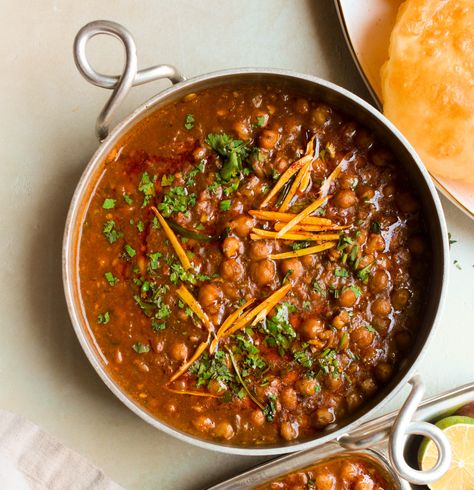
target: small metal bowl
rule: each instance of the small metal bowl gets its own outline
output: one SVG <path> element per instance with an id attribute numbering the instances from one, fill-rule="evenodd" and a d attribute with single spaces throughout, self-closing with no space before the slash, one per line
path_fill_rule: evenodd
<path id="1" fill-rule="evenodd" d="M 348 91 L 331 83 L 312 76 L 282 70 L 253 68 L 228 70 L 202 75 L 186 81 L 171 65 L 161 65 L 138 72 L 135 45 L 131 34 L 123 27 L 113 22 L 97 21 L 82 28 L 76 37 L 74 49 L 76 65 L 83 76 L 94 85 L 114 90 L 97 121 L 96 131 L 101 144 L 87 166 L 74 193 L 66 223 L 63 248 L 63 276 L 65 293 L 70 316 L 78 338 L 89 360 L 107 386 L 127 407 L 153 426 L 186 442 L 205 448 L 227 453 L 250 455 L 274 455 L 311 448 L 345 435 L 370 418 L 407 383 L 412 383 L 414 391 L 402 411 L 393 431 L 393 462 L 398 472 L 408 479 L 422 483 L 435 479 L 449 464 L 449 446 L 444 435 L 431 424 L 423 423 L 415 428 L 410 419 L 423 391 L 421 380 L 414 378 L 416 364 L 426 350 L 437 323 L 446 292 L 448 253 L 446 225 L 438 196 L 427 172 L 414 151 L 400 132 L 382 115 L 366 102 Z M 432 266 L 430 278 L 426 285 L 426 302 L 420 315 L 418 334 L 411 352 L 392 381 L 356 413 L 343 421 L 328 428 L 309 440 L 265 446 L 241 446 L 208 441 L 173 428 L 159 420 L 126 394 L 107 370 L 107 362 L 96 343 L 89 327 L 80 294 L 79 253 L 81 231 L 89 203 L 97 182 L 102 173 L 106 156 L 136 124 L 161 107 L 182 99 L 185 95 L 216 86 L 262 82 L 294 90 L 325 103 L 344 113 L 370 130 L 393 152 L 420 198 L 432 250 Z M 126 66 L 121 77 L 107 76 L 94 71 L 86 58 L 85 50 L 88 39 L 99 34 L 109 34 L 121 40 L 126 48 Z M 437 466 L 430 472 L 416 475 L 406 464 L 403 458 L 404 435 L 415 430 L 433 438 L 440 449 L 441 456 Z M 121 122 L 107 135 L 111 116 L 132 86 L 166 77 L 176 84 L 149 100 Z"/>

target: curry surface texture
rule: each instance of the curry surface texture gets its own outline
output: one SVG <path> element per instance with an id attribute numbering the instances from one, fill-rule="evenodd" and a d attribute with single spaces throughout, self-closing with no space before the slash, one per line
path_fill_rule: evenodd
<path id="1" fill-rule="evenodd" d="M 122 145 L 109 155 L 89 205 L 80 242 L 80 288 L 90 326 L 113 377 L 128 395 L 165 423 L 191 434 L 237 445 L 260 445 L 307 439 L 355 411 L 392 379 L 415 340 L 430 250 L 416 194 L 412 192 L 396 159 L 364 128 L 325 105 L 271 85 L 214 87 L 161 108 L 136 126 Z"/>
<path id="2" fill-rule="evenodd" d="M 366 459 L 354 456 L 352 457 L 341 457 L 322 461 L 314 465 L 303 470 L 288 474 L 272 482 L 263 485 L 254 490 L 328 490 L 345 490 L 349 489 L 366 490 L 395 490 L 394 485 L 388 482 L 384 475 L 377 465 Z"/>

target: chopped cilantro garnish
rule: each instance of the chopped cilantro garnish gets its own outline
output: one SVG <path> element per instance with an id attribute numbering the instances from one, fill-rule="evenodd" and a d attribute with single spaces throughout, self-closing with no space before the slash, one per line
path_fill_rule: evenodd
<path id="1" fill-rule="evenodd" d="M 139 232 L 143 232 L 145 227 L 145 225 L 142 220 L 138 221 L 136 225 Z"/>
<path id="2" fill-rule="evenodd" d="M 185 120 L 184 126 L 187 130 L 191 130 L 194 126 L 195 120 L 193 114 L 190 113 L 186 115 Z"/>
<path id="3" fill-rule="evenodd" d="M 239 349 L 243 355 L 244 360 L 243 365 L 250 369 L 264 369 L 266 366 L 266 362 L 260 356 L 260 351 L 251 338 L 244 335 L 240 334 L 235 336 L 238 342 Z M 242 376 L 244 373 L 242 370 Z"/>
<path id="4" fill-rule="evenodd" d="M 340 373 L 339 368 L 339 363 L 337 358 L 337 354 L 335 350 L 327 348 L 321 355 L 319 359 L 319 364 L 322 371 L 326 374 L 330 374 L 334 377 L 338 377 Z"/>
<path id="5" fill-rule="evenodd" d="M 114 286 L 119 282 L 119 280 L 118 278 L 114 276 L 112 272 L 105 272 L 104 277 L 105 275 L 105 278 L 109 284 L 109 285 Z"/>
<path id="6" fill-rule="evenodd" d="M 107 310 L 106 312 L 99 314 L 97 318 L 97 323 L 100 324 L 107 324 L 110 320 L 110 314 Z"/>
<path id="7" fill-rule="evenodd" d="M 337 277 L 349 277 L 349 273 L 346 269 L 340 268 L 336 268 L 334 272 L 334 275 Z"/>
<path id="8" fill-rule="evenodd" d="M 356 295 L 357 298 L 359 298 L 362 293 L 361 289 L 355 285 L 351 285 L 350 288 Z"/>
<path id="9" fill-rule="evenodd" d="M 376 234 L 380 234 L 381 230 L 381 223 L 375 220 L 371 222 L 371 232 Z"/>
<path id="10" fill-rule="evenodd" d="M 291 246 L 292 250 L 298 250 L 306 248 L 310 246 L 312 242 L 303 240 L 304 241 L 297 241 L 292 243 Z"/>
<path id="11" fill-rule="evenodd" d="M 373 266 L 375 261 L 373 261 L 370 263 L 365 267 L 357 272 L 357 276 L 363 283 L 367 283 L 370 272 Z"/>
<path id="12" fill-rule="evenodd" d="M 136 251 L 135 250 L 131 245 L 127 244 L 125 244 L 124 248 L 127 255 L 131 258 L 132 258 L 136 255 Z"/>
<path id="13" fill-rule="evenodd" d="M 174 175 L 163 175 L 161 181 L 161 185 L 162 187 L 171 186 L 174 181 L 175 177 Z"/>
<path id="14" fill-rule="evenodd" d="M 265 340 L 270 347 L 277 347 L 281 356 L 286 350 L 288 350 L 292 343 L 292 339 L 296 338 L 296 333 L 289 322 L 288 315 L 288 303 L 281 303 L 276 306 L 276 314 L 271 317 L 264 323 L 262 323 L 259 329 L 266 335 Z"/>
<path id="15" fill-rule="evenodd" d="M 154 331 L 161 331 L 165 329 L 166 328 L 166 324 L 162 322 L 157 322 L 156 320 L 152 320 L 151 325 L 151 326 Z"/>
<path id="16" fill-rule="evenodd" d="M 377 333 L 377 330 L 371 325 L 369 324 L 364 327 L 370 332 L 373 333 Z"/>
<path id="17" fill-rule="evenodd" d="M 159 258 L 163 257 L 161 256 L 163 255 L 159 252 L 154 252 L 156 253 L 152 253 L 148 254 L 149 260 L 150 258 L 150 263 L 149 265 L 151 270 L 155 270 L 158 269 L 159 265 Z"/>
<path id="18" fill-rule="evenodd" d="M 205 385 L 212 379 L 220 381 L 224 383 L 232 381 L 233 377 L 227 365 L 227 355 L 219 349 L 211 359 L 207 353 L 205 353 L 189 368 L 189 372 L 197 377 L 196 384 L 197 387 Z"/>
<path id="19" fill-rule="evenodd" d="M 190 194 L 187 189 L 181 186 L 176 186 L 170 188 L 163 197 L 163 201 L 158 205 L 158 209 L 162 212 L 163 216 L 168 217 L 177 212 L 186 212 L 189 207 L 193 207 L 196 203 L 196 194 L 192 193 Z"/>
<path id="20" fill-rule="evenodd" d="M 272 422 L 276 413 L 276 405 L 277 397 L 275 394 L 271 392 L 267 394 L 268 403 L 267 404 L 264 408 L 263 412 L 267 420 L 267 421 Z"/>
<path id="21" fill-rule="evenodd" d="M 146 353 L 148 353 L 150 350 L 150 346 L 148 345 L 143 344 L 140 342 L 135 342 L 132 347 L 135 352 L 139 354 Z"/>
<path id="22" fill-rule="evenodd" d="M 185 178 L 185 182 L 187 186 L 191 186 L 195 184 L 195 178 L 199 173 L 203 173 L 204 171 L 205 165 L 205 161 L 201 160 L 199 164 L 192 170 L 186 174 Z"/>
<path id="23" fill-rule="evenodd" d="M 313 285 L 312 286 L 315 291 L 319 293 L 322 297 L 326 297 L 327 292 L 325 287 L 324 284 L 322 286 L 318 281 L 314 281 Z"/>
<path id="24" fill-rule="evenodd" d="M 293 353 L 294 359 L 300 364 L 304 367 L 308 368 L 312 367 L 313 363 L 313 360 L 309 351 L 304 350 L 302 351 L 298 351 Z"/>
<path id="25" fill-rule="evenodd" d="M 105 236 L 108 242 L 111 244 L 115 242 L 123 236 L 123 233 L 120 232 L 116 230 L 115 225 L 115 221 L 111 220 L 109 220 L 104 223 L 103 229 L 103 233 Z"/>
<path id="26" fill-rule="evenodd" d="M 131 205 L 133 204 L 133 200 L 130 196 L 130 195 L 124 192 L 122 195 L 123 199 L 124 200 L 126 204 Z"/>
<path id="27" fill-rule="evenodd" d="M 234 139 L 229 135 L 223 133 L 221 134 L 208 134 L 208 135 L 205 141 L 209 146 L 223 158 L 223 165 L 219 173 L 223 180 L 230 180 L 231 178 L 239 176 L 243 169 L 243 163 L 247 158 L 249 154 L 249 149 L 246 143 L 240 140 Z"/>
<path id="28" fill-rule="evenodd" d="M 304 301 L 303 304 L 303 308 L 305 311 L 309 311 L 311 307 L 311 302 L 309 301 Z"/>
<path id="29" fill-rule="evenodd" d="M 265 124 L 266 119 L 265 116 L 257 116 L 256 121 L 256 123 L 252 126 L 257 127 L 263 127 Z"/>
<path id="30" fill-rule="evenodd" d="M 224 200 L 220 202 L 220 206 L 219 207 L 221 211 L 227 211 L 230 209 L 231 205 L 231 201 L 229 198 L 228 200 Z"/>
<path id="31" fill-rule="evenodd" d="M 148 173 L 144 172 L 141 177 L 138 189 L 144 194 L 144 200 L 142 206 L 143 207 L 147 206 L 150 202 L 155 194 L 154 182 L 157 178 L 151 179 Z"/>
<path id="32" fill-rule="evenodd" d="M 107 210 L 112 209 L 114 208 L 116 203 L 116 199 L 110 198 L 105 198 L 102 207 Z"/>

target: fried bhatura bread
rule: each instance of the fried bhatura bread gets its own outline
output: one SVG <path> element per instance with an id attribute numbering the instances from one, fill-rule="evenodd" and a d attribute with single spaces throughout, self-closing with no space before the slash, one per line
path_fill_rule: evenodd
<path id="1" fill-rule="evenodd" d="M 447 178 L 474 182 L 474 0 L 407 0 L 400 8 L 390 41 L 389 58 L 382 68 L 381 74 L 384 113 L 404 134 L 416 149 L 424 163 L 433 174 Z"/>

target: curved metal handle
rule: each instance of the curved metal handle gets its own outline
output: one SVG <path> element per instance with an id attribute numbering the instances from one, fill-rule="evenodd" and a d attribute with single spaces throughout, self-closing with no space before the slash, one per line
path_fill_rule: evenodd
<path id="1" fill-rule="evenodd" d="M 184 80 L 184 78 L 175 67 L 168 65 L 159 65 L 138 71 L 137 55 L 135 42 L 130 32 L 120 24 L 110 21 L 101 20 L 92 22 L 81 28 L 74 41 L 74 58 L 76 66 L 84 78 L 91 83 L 100 87 L 113 90 L 112 94 L 104 106 L 97 119 L 95 131 L 100 141 L 104 140 L 108 135 L 111 118 L 114 112 L 123 101 L 128 93 L 131 87 L 160 79 L 167 78 L 174 84 Z M 118 76 L 105 75 L 94 70 L 87 59 L 86 48 L 88 41 L 93 37 L 100 34 L 109 35 L 118 39 L 123 43 L 125 50 L 125 66 L 122 74 Z"/>
<path id="2" fill-rule="evenodd" d="M 392 432 L 389 438 L 389 455 L 390 461 L 399 476 L 412 483 L 421 485 L 433 482 L 441 478 L 450 467 L 452 454 L 449 442 L 442 430 L 433 424 L 423 421 L 413 421 L 411 420 L 416 411 L 424 393 L 424 386 L 419 375 L 417 374 L 408 382 L 412 385 L 412 389 L 407 399 L 401 409 L 394 423 Z M 424 436 L 430 438 L 436 445 L 438 452 L 438 459 L 434 467 L 425 471 L 413 469 L 405 460 L 404 453 L 406 443 L 408 435 L 416 435 Z"/>

